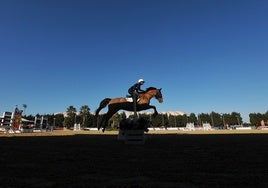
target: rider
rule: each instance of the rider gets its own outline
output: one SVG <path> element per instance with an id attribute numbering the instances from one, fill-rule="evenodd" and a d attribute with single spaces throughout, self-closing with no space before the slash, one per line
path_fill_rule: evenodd
<path id="1" fill-rule="evenodd" d="M 131 96 L 133 100 L 133 102 L 134 102 L 136 103 L 138 98 L 138 94 L 140 93 L 144 93 L 145 91 L 140 88 L 145 82 L 143 79 L 139 79 L 138 82 L 133 85 L 129 88 L 128 92 Z"/>

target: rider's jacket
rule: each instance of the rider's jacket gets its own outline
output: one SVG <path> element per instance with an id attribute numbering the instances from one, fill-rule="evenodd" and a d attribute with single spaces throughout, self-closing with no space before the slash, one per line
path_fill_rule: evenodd
<path id="1" fill-rule="evenodd" d="M 129 88 L 128 92 L 131 94 L 135 91 L 138 93 L 139 93 L 146 92 L 140 88 L 141 86 L 141 84 L 139 83 L 135 83 L 134 85 Z"/>

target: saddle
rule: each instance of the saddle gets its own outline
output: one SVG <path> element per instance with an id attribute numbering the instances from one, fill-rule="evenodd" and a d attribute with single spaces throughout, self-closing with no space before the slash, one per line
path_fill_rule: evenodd
<path id="1" fill-rule="evenodd" d="M 132 99 L 131 95 L 126 95 L 126 98 L 125 98 L 127 102 L 133 102 L 133 97 Z M 137 102 L 139 102 L 140 98 L 139 99 L 138 97 Z"/>

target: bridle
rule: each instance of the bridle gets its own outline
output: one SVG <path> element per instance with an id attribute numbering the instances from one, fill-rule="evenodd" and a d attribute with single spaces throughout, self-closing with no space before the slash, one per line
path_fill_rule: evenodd
<path id="1" fill-rule="evenodd" d="M 158 89 L 157 90 L 157 94 L 155 96 L 156 99 L 162 98 L 161 89 L 162 88 Z"/>

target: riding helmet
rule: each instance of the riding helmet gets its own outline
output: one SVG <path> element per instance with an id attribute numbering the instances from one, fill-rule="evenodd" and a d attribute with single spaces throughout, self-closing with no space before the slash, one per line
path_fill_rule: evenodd
<path id="1" fill-rule="evenodd" d="M 142 79 L 139 79 L 138 82 L 141 83 L 142 81 L 142 83 L 146 82 Z"/>

